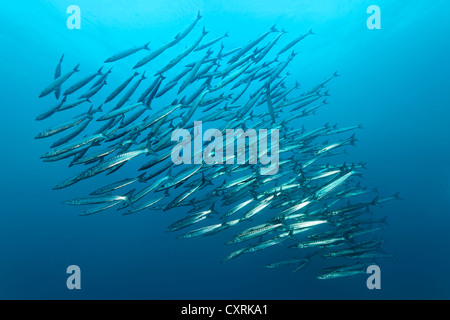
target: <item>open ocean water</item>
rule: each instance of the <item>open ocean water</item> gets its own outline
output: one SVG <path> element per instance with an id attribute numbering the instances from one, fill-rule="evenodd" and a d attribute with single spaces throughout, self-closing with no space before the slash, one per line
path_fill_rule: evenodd
<path id="1" fill-rule="evenodd" d="M 0 5 L 1 126 L 0 290 L 0 299 L 450 299 L 449 229 L 450 225 L 450 168 L 448 164 L 450 143 L 449 68 L 450 45 L 448 16 L 450 5 L 449 1 L 403 0 L 349 0 L 209 1 L 183 0 L 171 1 L 73 1 L 2 1 Z M 64 52 L 63 74 L 80 64 L 80 71 L 68 83 L 98 70 L 106 58 L 122 50 L 150 42 L 150 52 L 169 41 L 194 20 L 199 9 L 203 17 L 184 40 L 139 70 L 147 70 L 148 78 L 198 37 L 204 25 L 209 32 L 207 40 L 229 33 L 223 41 L 226 51 L 244 45 L 274 25 L 289 32 L 280 38 L 277 49 L 311 29 L 315 32 L 293 48 L 297 54 L 286 70 L 290 72 L 287 87 L 298 81 L 303 89 L 311 88 L 338 71 L 340 76 L 327 83 L 329 104 L 295 125 L 312 129 L 328 122 L 343 127 L 362 124 L 363 129 L 356 131 L 356 147 L 345 147 L 347 154 L 338 155 L 336 162 L 366 162 L 361 184 L 379 190 L 381 198 L 400 192 L 403 201 L 392 201 L 371 209 L 377 217 L 387 217 L 388 225 L 383 225 L 384 250 L 396 258 L 375 260 L 381 271 L 381 290 L 369 290 L 366 285 L 368 274 L 329 280 L 316 280 L 317 270 L 326 266 L 323 260 L 314 260 L 300 272 L 292 273 L 290 268 L 264 269 L 265 264 L 293 256 L 295 250 L 282 245 L 246 255 L 225 263 L 219 262 L 236 248 L 225 244 L 236 232 L 228 230 L 211 237 L 176 239 L 177 234 L 166 232 L 167 226 L 185 215 L 184 207 L 163 213 L 149 209 L 126 217 L 114 210 L 81 217 L 81 207 L 62 204 L 64 200 L 85 196 L 103 185 L 135 175 L 136 167 L 128 164 L 109 177 L 103 174 L 61 190 L 51 190 L 56 184 L 80 172 L 78 167 L 68 167 L 67 162 L 42 162 L 40 156 L 51 147 L 47 139 L 35 140 L 35 135 L 51 125 L 68 119 L 58 114 L 44 121 L 35 121 L 36 116 L 57 102 L 53 93 L 39 100 L 38 95 L 52 81 L 57 63 Z M 141 51 L 116 63 L 105 89 L 91 99 L 95 107 L 102 103 L 107 94 L 133 73 L 132 66 L 149 52 Z M 68 265 L 78 265 L 81 270 L 81 290 L 69 290 L 66 285 Z M 68 29 L 66 8 L 76 4 L 81 10 L 81 29 Z M 381 10 L 381 30 L 372 30 L 367 27 L 369 5 L 377 5 Z M 175 89 L 152 105 L 168 105 L 177 97 Z M 177 68 L 202 57 L 189 55 Z M 81 108 L 68 112 L 72 117 L 82 112 Z M 286 120 L 295 114 L 282 113 Z M 139 158 L 134 160 L 140 165 L 146 160 Z M 271 36 L 260 43 L 267 44 Z"/>

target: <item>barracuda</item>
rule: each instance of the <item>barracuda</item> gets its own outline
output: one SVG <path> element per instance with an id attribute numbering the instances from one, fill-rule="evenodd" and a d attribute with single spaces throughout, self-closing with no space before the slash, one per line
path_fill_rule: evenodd
<path id="1" fill-rule="evenodd" d="M 281 223 L 277 223 L 275 224 L 266 224 L 250 228 L 240 233 L 227 243 L 227 244 L 231 244 L 243 242 L 263 235 L 271 232 L 279 228 L 284 225 Z"/>

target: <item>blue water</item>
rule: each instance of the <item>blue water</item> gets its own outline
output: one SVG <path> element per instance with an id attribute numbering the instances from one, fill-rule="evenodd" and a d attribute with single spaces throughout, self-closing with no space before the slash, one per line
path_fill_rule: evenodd
<path id="1" fill-rule="evenodd" d="M 450 146 L 448 87 L 450 46 L 448 17 L 449 1 L 407 0 L 363 0 L 195 1 L 189 0 L 165 1 L 54 1 L 0 2 L 0 64 L 1 138 L 0 299 L 93 299 L 331 299 L 450 299 L 449 227 L 450 223 L 450 170 L 448 164 Z M 368 163 L 363 180 L 365 185 L 378 188 L 383 196 L 389 196 L 400 190 L 403 201 L 393 201 L 373 210 L 389 219 L 385 229 L 386 250 L 394 254 L 397 260 L 380 260 L 382 290 L 367 290 L 365 276 L 325 281 L 315 280 L 315 265 L 295 274 L 286 269 L 265 269 L 264 264 L 286 256 L 272 248 L 225 263 L 219 261 L 233 250 L 223 244 L 234 234 L 228 231 L 213 237 L 177 240 L 173 234 L 164 232 L 168 225 L 183 215 L 148 211 L 125 217 L 113 211 L 82 218 L 79 208 L 60 204 L 64 200 L 81 196 L 112 180 L 105 177 L 58 191 L 51 190 L 55 184 L 78 172 L 76 168 L 67 168 L 67 163 L 43 163 L 38 157 L 49 149 L 49 141 L 33 140 L 34 136 L 50 124 L 34 121 L 35 116 L 55 102 L 53 94 L 38 100 L 39 93 L 53 78 L 54 69 L 61 54 L 65 52 L 64 73 L 78 63 L 84 75 L 97 70 L 105 59 L 120 50 L 151 41 L 151 49 L 167 42 L 194 19 L 199 9 L 204 17 L 186 41 L 177 45 L 180 51 L 198 35 L 201 26 L 205 25 L 212 38 L 229 32 L 230 36 L 224 43 L 229 50 L 246 43 L 274 24 L 289 31 L 282 43 L 312 28 L 316 34 L 295 48 L 298 54 L 288 69 L 304 88 L 310 88 L 338 70 L 340 77 L 330 82 L 330 104 L 310 120 L 310 128 L 329 122 L 344 126 L 362 124 L 364 129 L 357 132 L 357 147 L 348 149 L 350 161 Z M 368 6 L 373 4 L 381 8 L 382 30 L 369 30 L 366 25 Z M 66 7 L 76 3 L 81 9 L 81 30 L 68 30 Z M 68 290 L 66 268 L 73 264 L 81 267 L 81 290 Z M 127 77 L 131 66 L 125 62 L 115 65 L 113 74 Z M 108 86 L 108 91 L 121 81 L 116 77 Z M 119 176 L 126 177 L 127 169 L 118 171 Z M 150 68 L 158 69 L 162 66 L 155 63 Z"/>

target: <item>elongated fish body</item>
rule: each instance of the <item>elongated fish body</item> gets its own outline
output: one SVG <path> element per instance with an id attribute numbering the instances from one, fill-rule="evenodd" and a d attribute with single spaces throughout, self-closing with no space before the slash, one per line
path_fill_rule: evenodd
<path id="1" fill-rule="evenodd" d="M 60 59 L 58 64 L 55 70 L 54 78 L 55 80 L 61 76 L 61 70 L 63 58 L 64 58 L 64 54 L 63 54 Z M 60 96 L 61 89 L 59 86 L 55 91 L 55 96 L 57 100 L 58 100 Z"/>
<path id="2" fill-rule="evenodd" d="M 175 82 L 176 83 L 181 79 L 187 74 L 193 70 L 195 66 L 195 65 L 193 66 L 186 66 L 184 70 L 172 79 L 170 82 L 171 83 Z M 200 62 L 203 63 L 202 61 L 205 59 L 201 59 L 203 60 L 199 60 L 198 63 Z M 201 64 L 200 65 L 201 67 Z"/>
<path id="3" fill-rule="evenodd" d="M 103 69 L 101 67 L 97 72 L 84 78 L 64 91 L 63 95 L 69 95 L 75 92 L 80 89 L 86 85 L 96 77 L 96 76 L 101 75 L 103 74 L 101 70 Z"/>
<path id="4" fill-rule="evenodd" d="M 108 63 L 116 61 L 122 59 L 131 55 L 142 50 L 149 50 L 148 46 L 150 42 L 149 42 L 144 45 L 139 47 L 128 49 L 112 56 L 105 60 L 105 63 Z"/>
<path id="5" fill-rule="evenodd" d="M 232 209 L 231 209 L 220 218 L 222 219 L 228 217 L 234 214 L 238 211 L 240 210 L 255 200 L 253 198 L 239 204 L 235 207 Z"/>
<path id="6" fill-rule="evenodd" d="M 183 117 L 182 122 L 183 125 L 187 124 L 187 123 L 195 113 L 199 106 L 205 95 L 209 93 L 208 89 L 207 91 L 206 89 L 197 99 L 191 107 L 186 115 Z"/>
<path id="7" fill-rule="evenodd" d="M 59 155 L 86 145 L 105 139 L 105 136 L 102 134 L 97 134 L 95 135 L 89 136 L 81 139 L 75 142 L 67 143 L 61 146 L 57 149 L 50 151 L 42 156 L 41 158 L 45 158 L 57 156 Z"/>
<path id="8" fill-rule="evenodd" d="M 244 105 L 240 111 L 239 109 L 238 117 L 242 118 L 243 117 L 248 113 L 259 99 L 263 91 L 261 89 L 257 94 Z"/>
<path id="9" fill-rule="evenodd" d="M 86 118 L 79 124 L 74 128 L 74 130 L 65 136 L 54 142 L 51 146 L 51 148 L 55 148 L 69 142 L 71 140 L 77 136 L 82 132 L 85 130 L 85 129 L 89 124 L 91 120 L 90 118 Z"/>
<path id="10" fill-rule="evenodd" d="M 133 78 L 140 74 L 137 72 L 135 72 L 132 76 L 127 79 L 120 85 L 109 95 L 107 97 L 105 101 L 105 103 L 106 103 L 112 100 L 133 80 Z"/>
<path id="11" fill-rule="evenodd" d="M 61 124 L 54 126 L 43 131 L 37 135 L 36 134 L 35 139 L 37 139 L 49 137 L 56 134 L 73 127 L 81 123 L 85 120 L 88 119 L 88 116 L 82 116 L 84 117 L 79 117 L 65 122 Z"/>
<path id="12" fill-rule="evenodd" d="M 146 106 L 150 108 L 152 102 L 158 92 L 162 82 L 165 78 L 166 77 L 161 76 L 160 75 L 159 80 L 154 88 L 150 93 L 148 97 L 145 102 Z"/>
<path id="13" fill-rule="evenodd" d="M 140 155 L 148 153 L 148 149 L 141 149 L 120 154 L 114 157 L 104 161 L 100 163 L 94 167 L 90 169 L 89 170 L 89 174 L 86 175 L 89 177 L 98 174 L 114 167 L 122 164 Z"/>
<path id="14" fill-rule="evenodd" d="M 105 78 L 100 84 L 89 90 L 80 96 L 79 99 L 88 99 L 97 94 L 107 83 Z"/>
<path id="15" fill-rule="evenodd" d="M 343 133 L 354 130 L 358 129 L 362 129 L 362 125 L 357 125 L 359 126 L 352 126 L 344 128 L 336 129 L 331 129 L 326 133 L 331 135 L 334 134 L 338 134 Z"/>
<path id="16" fill-rule="evenodd" d="M 133 193 L 134 190 L 131 191 L 124 196 L 114 195 L 106 195 L 94 197 L 86 198 L 79 198 L 71 200 L 68 200 L 63 202 L 64 204 L 77 205 L 87 205 L 104 203 L 109 202 L 125 201 L 129 203 L 130 203 L 129 199 L 129 195 Z"/>
<path id="17" fill-rule="evenodd" d="M 358 254 L 366 253 L 373 250 L 373 248 L 359 248 L 357 249 L 346 249 L 335 252 L 331 252 L 323 255 L 323 257 L 329 259 L 331 258 L 344 257 L 352 256 L 357 257 Z"/>
<path id="18" fill-rule="evenodd" d="M 115 107 L 114 109 L 118 109 L 122 107 L 130 98 L 134 93 L 140 84 L 145 78 L 146 80 L 145 73 L 146 72 L 144 72 L 141 77 L 141 78 L 136 81 L 123 96 L 119 101 Z"/>
<path id="19" fill-rule="evenodd" d="M 214 230 L 209 230 L 208 232 L 203 234 L 203 236 L 210 236 L 218 233 L 228 229 L 229 228 L 239 223 L 240 221 L 241 220 L 237 219 L 235 220 L 234 220 L 222 223 L 219 227 L 212 229 Z"/>
<path id="20" fill-rule="evenodd" d="M 352 270 L 348 271 L 338 271 L 332 272 L 325 274 L 317 276 L 317 279 L 324 280 L 335 279 L 337 278 L 348 277 L 360 274 L 366 274 L 366 271 L 364 270 Z"/>
<path id="21" fill-rule="evenodd" d="M 199 51 L 207 48 L 211 46 L 224 38 L 229 37 L 228 32 L 222 36 L 212 40 L 202 45 L 197 47 L 194 51 Z"/>
<path id="22" fill-rule="evenodd" d="M 320 199 L 324 197 L 335 189 L 341 185 L 351 176 L 357 172 L 352 169 L 349 172 L 338 178 L 334 180 L 320 189 L 315 193 L 315 197 L 316 199 Z"/>
<path id="23" fill-rule="evenodd" d="M 312 203 L 312 201 L 305 199 L 300 203 L 285 210 L 280 214 L 287 216 L 288 216 L 295 212 L 304 208 Z"/>
<path id="24" fill-rule="evenodd" d="M 265 241 L 252 246 L 246 249 L 246 253 L 254 252 L 265 249 L 272 246 L 279 244 L 285 241 L 287 239 L 284 237 L 276 237 L 273 239 L 267 240 Z"/>
<path id="25" fill-rule="evenodd" d="M 103 83 L 107 78 L 110 73 L 112 73 L 113 66 L 107 72 L 102 74 L 93 84 L 90 88 L 91 89 L 92 89 Z"/>
<path id="26" fill-rule="evenodd" d="M 250 64 L 247 64 L 247 65 L 236 71 L 232 74 L 223 80 L 218 84 L 215 87 L 208 89 L 212 92 L 222 88 L 233 81 L 244 73 L 250 66 Z"/>
<path id="27" fill-rule="evenodd" d="M 93 152 L 80 158 L 73 163 L 74 165 L 76 164 L 80 164 L 84 163 L 86 164 L 98 161 L 117 150 L 120 146 L 121 145 L 115 145 L 104 149 Z"/>
<path id="28" fill-rule="evenodd" d="M 131 124 L 137 122 L 135 121 L 139 118 L 148 110 L 147 107 L 138 107 L 137 111 L 132 114 L 129 114 L 125 116 L 127 117 L 123 117 L 119 127 L 121 128 L 126 127 Z"/>
<path id="29" fill-rule="evenodd" d="M 194 174 L 200 170 L 203 165 L 199 165 L 187 170 L 178 176 L 174 180 L 170 181 L 164 185 L 157 189 L 157 191 L 160 191 L 168 189 L 174 187 L 193 176 Z"/>
<path id="30" fill-rule="evenodd" d="M 356 253 L 351 255 L 345 256 L 348 258 L 362 260 L 370 260 L 372 261 L 380 259 L 390 259 L 394 260 L 395 259 L 393 255 L 389 254 L 382 253 L 378 252 L 365 252 L 361 253 Z"/>
<path id="31" fill-rule="evenodd" d="M 226 262 L 234 259 L 246 252 L 247 249 L 251 247 L 252 246 L 248 246 L 239 249 L 233 252 L 223 259 L 221 262 Z"/>
<path id="32" fill-rule="evenodd" d="M 43 97 L 47 95 L 61 87 L 62 84 L 71 77 L 74 73 L 79 72 L 79 68 L 78 70 L 79 65 L 77 65 L 73 70 L 59 77 L 41 92 L 39 98 Z"/>
<path id="33" fill-rule="evenodd" d="M 179 94 L 192 82 L 195 77 L 196 74 L 206 58 L 210 55 L 208 54 L 198 61 L 195 65 L 190 71 L 188 75 L 180 87 L 178 93 Z"/>
<path id="34" fill-rule="evenodd" d="M 241 219 L 242 220 L 247 220 L 259 213 L 270 204 L 271 200 L 275 197 L 272 195 L 261 201 L 261 203 L 254 207 L 244 215 Z"/>
<path id="35" fill-rule="evenodd" d="M 160 77 L 156 77 L 155 79 L 147 89 L 143 92 L 138 100 L 138 102 L 145 102 L 148 96 L 153 90 L 156 86 L 160 79 Z"/>
<path id="36" fill-rule="evenodd" d="M 175 36 L 175 38 L 177 41 L 178 42 L 180 41 L 188 35 L 194 28 L 197 23 L 202 17 L 200 13 L 200 11 L 198 11 L 198 13 L 195 21 L 194 21 L 187 27 L 182 31 Z"/>
<path id="37" fill-rule="evenodd" d="M 257 174 L 255 173 L 254 172 L 247 175 L 245 175 L 230 181 L 230 182 L 225 183 L 216 190 L 221 190 L 234 187 L 247 181 L 254 177 Z"/>
<path id="38" fill-rule="evenodd" d="M 142 105 L 142 103 L 140 102 L 125 107 L 119 108 L 121 109 L 116 109 L 104 115 L 97 119 L 97 121 L 103 121 L 108 120 L 110 119 L 126 113 Z"/>
<path id="39" fill-rule="evenodd" d="M 74 156 L 75 156 L 86 151 L 91 147 L 91 144 L 87 144 L 80 147 L 54 156 L 50 156 L 42 159 L 43 162 L 52 162 L 57 161 L 68 158 Z"/>
<path id="40" fill-rule="evenodd" d="M 359 263 L 357 264 L 351 265 L 337 266 L 325 268 L 318 270 L 318 272 L 322 273 L 322 274 L 334 272 L 353 271 L 362 270 L 366 270 L 367 266 L 367 264 L 363 263 Z"/>
<path id="41" fill-rule="evenodd" d="M 127 186 L 138 181 L 142 181 L 142 174 L 141 176 L 134 178 L 123 179 L 123 180 L 113 183 L 104 187 L 98 189 L 91 193 L 91 195 L 98 195 L 112 192 L 116 190 Z"/>
<path id="42" fill-rule="evenodd" d="M 165 176 L 157 180 L 149 186 L 143 189 L 137 193 L 132 196 L 131 201 L 133 203 L 137 202 L 138 201 L 147 195 L 147 194 L 156 189 L 156 187 L 168 179 L 171 179 L 167 176 Z M 125 204 L 124 204 L 125 206 L 127 205 Z"/>
<path id="43" fill-rule="evenodd" d="M 314 221 L 305 221 L 291 224 L 290 226 L 289 224 L 289 228 L 295 229 L 299 229 L 308 228 L 328 223 L 328 221 L 324 220 L 318 220 Z"/>
<path id="44" fill-rule="evenodd" d="M 263 235 L 273 231 L 282 226 L 281 222 L 275 224 L 265 224 L 261 226 L 252 227 L 252 228 L 245 230 L 237 235 L 231 240 L 226 243 L 231 244 L 238 243 L 252 239 Z"/>
<path id="45" fill-rule="evenodd" d="M 307 34 L 303 35 L 300 36 L 295 39 L 289 43 L 278 52 L 278 56 L 279 55 L 285 52 L 291 48 L 296 44 L 305 38 L 306 36 L 314 34 L 311 29 Z"/>
<path id="46" fill-rule="evenodd" d="M 194 214 L 190 215 L 170 225 L 169 224 L 168 230 L 171 231 L 177 231 L 183 228 L 187 227 L 200 221 L 206 218 L 213 211 L 209 210 L 207 210 Z"/>
<path id="47" fill-rule="evenodd" d="M 164 193 L 163 195 L 152 199 L 141 205 L 131 209 L 125 213 L 123 214 L 126 215 L 127 215 L 135 213 L 149 208 L 160 201 L 166 197 L 166 196 Z"/>
<path id="48" fill-rule="evenodd" d="M 256 63 L 260 61 L 264 58 L 277 42 L 281 36 L 286 32 L 284 30 L 278 34 L 263 50 L 263 51 L 259 53 L 255 60 Z"/>
<path id="49" fill-rule="evenodd" d="M 203 235 L 203 236 L 214 231 L 215 230 L 220 228 L 223 224 L 221 222 L 220 224 L 216 224 L 214 225 L 208 226 L 193 230 L 189 232 L 179 236 L 176 238 L 184 238 L 182 239 L 190 238 Z"/>
<path id="50" fill-rule="evenodd" d="M 168 170 L 169 170 L 170 166 L 171 168 L 173 164 L 170 162 L 165 162 L 162 166 L 147 173 L 146 178 L 147 179 L 151 179 L 155 177 Z"/>
<path id="51" fill-rule="evenodd" d="M 165 211 L 166 211 L 171 209 L 175 207 L 180 203 L 183 201 L 198 190 L 202 185 L 201 183 L 189 189 L 179 195 L 168 205 L 162 210 Z"/>
<path id="52" fill-rule="evenodd" d="M 81 214 L 82 216 L 91 215 L 108 209 L 117 205 L 118 204 L 124 202 L 120 200 L 118 201 L 107 202 L 101 205 L 87 210 L 82 214 Z"/>
<path id="53" fill-rule="evenodd" d="M 321 173 L 314 176 L 309 179 L 311 180 L 315 180 L 322 179 L 328 177 L 333 176 L 341 172 L 340 170 L 332 170 L 330 171 Z"/>
<path id="54" fill-rule="evenodd" d="M 293 247 L 298 248 L 306 248 L 319 246 L 320 247 L 324 247 L 338 243 L 342 243 L 348 240 L 342 237 L 338 237 L 340 238 L 323 239 L 313 240 L 303 242 L 293 246 Z"/>
<path id="55" fill-rule="evenodd" d="M 295 258 L 291 259 L 288 259 L 272 263 L 265 265 L 266 268 L 276 268 L 282 266 L 299 263 L 305 261 L 307 261 L 307 259 L 301 258 Z"/>
<path id="56" fill-rule="evenodd" d="M 67 98 L 64 95 L 63 99 L 54 106 L 48 109 L 36 117 L 36 120 L 40 121 L 48 118 L 60 109 L 61 107 L 65 102 Z"/>
<path id="57" fill-rule="evenodd" d="M 243 55 L 251 49 L 261 41 L 269 34 L 277 31 L 274 25 L 270 30 L 262 34 L 248 44 L 243 48 L 234 56 L 229 60 L 229 63 L 231 63 L 235 62 Z"/>
<path id="58" fill-rule="evenodd" d="M 179 42 L 177 39 L 176 39 L 169 42 L 161 47 L 157 49 L 152 51 L 152 52 L 137 63 L 133 68 L 134 69 L 141 67 L 149 62 L 158 56 L 165 51 Z"/>
<path id="59" fill-rule="evenodd" d="M 196 48 L 201 41 L 208 32 L 204 29 L 201 35 L 192 45 L 187 48 L 182 52 L 175 58 L 170 61 L 166 66 L 156 73 L 157 75 L 162 74 L 172 68 Z"/>
<path id="60" fill-rule="evenodd" d="M 164 87 L 156 93 L 155 97 L 158 98 L 162 96 L 177 85 L 177 83 L 176 82 L 173 82 L 169 83 Z"/>
<path id="61" fill-rule="evenodd" d="M 141 154 L 148 152 L 145 148 L 144 150 L 140 150 L 124 153 L 104 161 L 93 167 L 87 170 L 86 170 L 74 177 L 70 178 L 55 186 L 54 189 L 59 189 L 67 187 L 82 180 L 89 178 L 107 170 L 123 164 L 128 161 Z"/>

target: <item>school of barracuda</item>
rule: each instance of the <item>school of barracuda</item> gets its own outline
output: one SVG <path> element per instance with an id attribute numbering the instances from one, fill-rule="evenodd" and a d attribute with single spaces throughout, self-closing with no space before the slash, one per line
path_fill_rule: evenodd
<path id="1" fill-rule="evenodd" d="M 95 190 L 88 196 L 63 202 L 72 205 L 91 205 L 83 214 L 88 215 L 114 208 L 127 215 L 146 210 L 168 211 L 178 207 L 189 213 L 167 227 L 169 231 L 187 230 L 177 238 L 209 236 L 231 228 L 238 230 L 226 244 L 242 246 L 225 257 L 224 261 L 282 244 L 292 249 L 292 255 L 283 260 L 267 263 L 266 268 L 290 266 L 293 273 L 301 270 L 314 258 L 338 262 L 336 266 L 318 270 L 317 279 L 333 279 L 365 273 L 367 266 L 380 259 L 393 257 L 382 249 L 385 218 L 375 218 L 369 209 L 400 197 L 396 195 L 380 199 L 376 191 L 361 186 L 361 174 L 365 168 L 364 163 L 332 164 L 331 159 L 356 142 L 353 132 L 362 126 L 341 127 L 327 124 L 307 131 L 299 122 L 327 104 L 327 83 L 337 77 L 335 73 L 309 90 L 301 90 L 297 82 L 290 88 L 285 80 L 291 75 L 286 69 L 296 54 L 293 48 L 315 35 L 312 31 L 297 36 L 277 50 L 276 45 L 288 37 L 288 33 L 273 26 L 242 47 L 225 50 L 224 45 L 228 34 L 209 40 L 206 28 L 196 34 L 195 27 L 202 18 L 199 12 L 195 20 L 163 46 L 150 50 L 149 43 L 117 53 L 104 62 L 110 65 L 124 59 L 136 59 L 135 68 L 117 88 L 107 88 L 107 79 L 114 76 L 111 66 L 108 71 L 100 70 L 78 79 L 79 64 L 67 73 L 62 73 L 63 55 L 57 65 L 53 82 L 42 91 L 40 98 L 54 93 L 58 102 L 36 117 L 40 121 L 71 108 L 86 109 L 80 115 L 42 131 L 35 138 L 59 137 L 41 158 L 46 162 L 65 161 L 78 168 L 80 172 L 56 185 L 54 189 L 65 188 L 102 173 L 119 175 L 119 168 L 132 161 L 143 161 L 135 177 L 120 177 L 113 183 Z M 274 175 L 260 176 L 258 164 L 175 165 L 170 158 L 175 142 L 170 139 L 175 128 L 193 129 L 193 120 L 215 124 L 222 132 L 229 128 L 279 129 L 279 171 Z M 167 63 L 157 59 L 164 52 L 172 52 L 174 58 Z M 172 103 L 163 105 L 160 97 L 169 97 Z M 276 58 L 268 59 L 270 50 L 276 53 Z M 336 142 L 328 142 L 329 137 L 335 137 Z M 99 101 L 97 108 L 90 101 Z"/>

